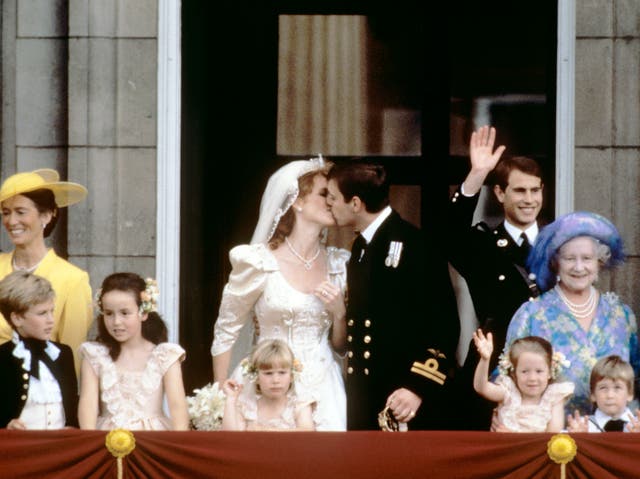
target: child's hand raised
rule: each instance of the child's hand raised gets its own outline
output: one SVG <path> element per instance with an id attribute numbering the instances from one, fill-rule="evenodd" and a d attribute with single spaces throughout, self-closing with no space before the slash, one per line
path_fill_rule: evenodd
<path id="1" fill-rule="evenodd" d="M 629 421 L 626 427 L 627 427 L 628 432 L 633 432 L 635 433 L 640 432 L 640 409 L 637 409 L 635 415 L 630 415 L 629 417 Z"/>
<path id="2" fill-rule="evenodd" d="M 226 396 L 230 398 L 236 398 L 242 390 L 243 386 L 232 379 L 228 379 L 223 382 L 222 389 Z"/>
<path id="3" fill-rule="evenodd" d="M 579 412 L 576 410 L 573 415 L 567 415 L 567 430 L 570 432 L 588 432 L 588 426 L 589 420 L 588 416 L 581 416 Z"/>
<path id="4" fill-rule="evenodd" d="M 481 358 L 487 360 L 491 357 L 493 350 L 493 346 L 492 333 L 490 332 L 485 336 L 481 329 L 477 329 L 473 334 L 473 340 L 479 354 Z"/>

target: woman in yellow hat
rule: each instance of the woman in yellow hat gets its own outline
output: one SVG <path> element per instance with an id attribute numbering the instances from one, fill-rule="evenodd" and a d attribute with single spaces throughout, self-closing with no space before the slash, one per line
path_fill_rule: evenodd
<path id="1" fill-rule="evenodd" d="M 68 206 L 81 201 L 88 195 L 85 187 L 75 183 L 60 181 L 58 173 L 50 169 L 39 169 L 30 172 L 18 173 L 6 179 L 0 188 L 0 205 L 2 213 L 2 222 L 14 247 L 13 251 L 0 254 L 0 279 L 13 271 L 20 270 L 30 272 L 47 279 L 51 282 L 56 295 L 54 312 L 55 322 L 50 339 L 69 345 L 75 353 L 80 344 L 85 340 L 93 318 L 91 289 L 88 274 L 57 255 L 53 249 L 46 246 L 45 239 L 53 230 L 58 219 L 58 208 Z M 0 316 L 0 344 L 12 340 L 12 330 L 4 317 Z M 79 363 L 76 357 L 76 370 Z"/>

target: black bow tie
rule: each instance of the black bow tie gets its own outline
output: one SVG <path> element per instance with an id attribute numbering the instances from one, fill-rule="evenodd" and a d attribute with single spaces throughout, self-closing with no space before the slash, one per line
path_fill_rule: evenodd
<path id="1" fill-rule="evenodd" d="M 39 365 L 40 361 L 50 364 L 52 361 L 46 353 L 45 350 L 47 342 L 42 340 L 31 338 L 20 338 L 23 343 L 25 348 L 30 351 L 31 354 L 30 375 L 39 380 Z"/>
<path id="2" fill-rule="evenodd" d="M 621 419 L 617 419 L 613 420 L 614 419 L 607 421 L 605 425 L 604 426 L 604 431 L 607 432 L 622 432 L 626 423 L 626 421 Z"/>

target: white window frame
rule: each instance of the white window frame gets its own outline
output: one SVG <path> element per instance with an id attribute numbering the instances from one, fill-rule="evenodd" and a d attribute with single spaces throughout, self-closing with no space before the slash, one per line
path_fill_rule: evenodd
<path id="1" fill-rule="evenodd" d="M 158 27 L 157 118 L 157 179 L 156 246 L 156 278 L 161 292 L 158 305 L 169 330 L 169 341 L 178 342 L 179 338 L 180 252 L 180 234 L 181 124 L 181 0 L 158 0 Z"/>

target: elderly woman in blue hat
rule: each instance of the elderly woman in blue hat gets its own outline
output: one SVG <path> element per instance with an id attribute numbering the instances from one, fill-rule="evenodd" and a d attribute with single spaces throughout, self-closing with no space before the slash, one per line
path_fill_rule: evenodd
<path id="1" fill-rule="evenodd" d="M 57 172 L 51 169 L 40 169 L 32 171 L 14 174 L 5 180 L 0 188 L 0 206 L 2 210 L 2 223 L 14 247 L 11 252 L 0 253 L 0 280 L 13 271 L 26 271 L 48 279 L 51 283 L 55 293 L 54 326 L 50 339 L 69 345 L 74 352 L 86 338 L 93 319 L 92 299 L 89 277 L 86 272 L 58 256 L 53 249 L 46 245 L 45 238 L 49 236 L 57 223 L 59 209 L 82 201 L 88 195 L 85 187 L 76 183 L 61 181 Z M 0 315 L 0 344 L 12 340 L 12 330 L 5 318 Z M 76 358 L 76 371 L 80 365 Z"/>
<path id="2" fill-rule="evenodd" d="M 592 414 L 589 381 L 591 370 L 598 359 L 614 353 L 632 364 L 637 378 L 640 377 L 640 356 L 636 319 L 630 308 L 613 292 L 600 293 L 594 285 L 602 268 L 610 268 L 624 261 L 622 241 L 617 229 L 609 220 L 600 215 L 590 212 L 574 212 L 560 217 L 542 229 L 529 255 L 527 263 L 543 294 L 539 297 L 523 304 L 515 313 L 508 328 L 506 345 L 511 344 L 515 339 L 531 335 L 543 337 L 551 343 L 555 352 L 561 352 L 571 364 L 564 371 L 564 376 L 575 384 L 574 396 L 568 401 L 565 409 L 568 414 L 577 410 L 582 414 Z"/>

